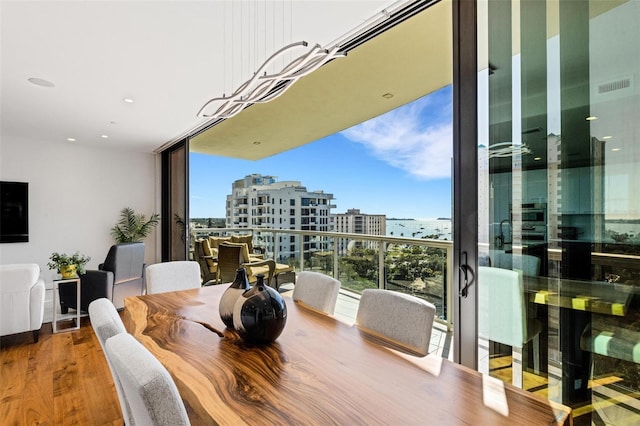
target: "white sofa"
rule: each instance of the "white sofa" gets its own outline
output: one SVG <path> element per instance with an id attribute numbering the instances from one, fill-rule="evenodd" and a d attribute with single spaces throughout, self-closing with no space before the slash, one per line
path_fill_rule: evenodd
<path id="1" fill-rule="evenodd" d="M 39 331 L 42 325 L 44 312 L 45 290 L 44 280 L 40 276 L 40 267 L 36 264 L 13 264 L 11 265 L 0 265 L 0 336 L 30 331 L 33 332 L 34 341 L 38 342 Z"/>

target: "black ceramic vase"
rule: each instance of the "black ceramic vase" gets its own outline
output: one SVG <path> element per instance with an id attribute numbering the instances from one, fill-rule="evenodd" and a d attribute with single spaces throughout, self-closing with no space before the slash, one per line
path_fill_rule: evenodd
<path id="1" fill-rule="evenodd" d="M 285 301 L 279 293 L 274 289 L 264 284 L 264 275 L 258 274 L 256 285 L 242 294 L 236 302 L 233 313 L 233 322 L 236 330 L 244 341 L 253 344 L 263 344 L 270 343 L 277 339 L 283 330 L 286 322 L 287 312 Z"/>
<path id="2" fill-rule="evenodd" d="M 250 285 L 246 274 L 246 270 L 242 267 L 237 269 L 234 280 L 221 297 L 219 305 L 219 313 L 222 320 L 227 327 L 232 329 L 234 328 L 233 319 L 233 311 L 237 300 L 244 292 L 250 289 Z"/>

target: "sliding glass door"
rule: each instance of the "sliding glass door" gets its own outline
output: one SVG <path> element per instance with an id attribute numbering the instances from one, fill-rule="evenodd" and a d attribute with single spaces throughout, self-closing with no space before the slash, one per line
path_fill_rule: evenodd
<path id="1" fill-rule="evenodd" d="M 577 423 L 626 424 L 638 420 L 640 383 L 640 190 L 640 1 L 600 1 L 590 0 L 518 1 L 490 0 L 477 2 L 478 48 L 477 183 L 478 187 L 477 272 L 477 369 L 550 399 L 572 406 Z"/>
<path id="2" fill-rule="evenodd" d="M 188 204 L 188 140 L 183 140 L 170 147 L 162 152 L 162 261 L 189 260 Z"/>

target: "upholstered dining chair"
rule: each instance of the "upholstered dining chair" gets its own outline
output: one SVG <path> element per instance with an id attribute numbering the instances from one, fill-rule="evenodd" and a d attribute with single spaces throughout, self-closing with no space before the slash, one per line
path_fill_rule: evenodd
<path id="1" fill-rule="evenodd" d="M 526 254 L 514 254 L 499 250 L 491 250 L 490 258 L 490 262 L 481 266 L 489 266 L 511 270 L 521 270 L 525 276 L 536 276 L 540 275 L 541 259 L 535 256 Z"/>
<path id="2" fill-rule="evenodd" d="M 322 273 L 310 271 L 303 271 L 299 273 L 295 283 L 292 297 L 294 301 L 298 301 L 312 308 L 330 315 L 334 314 L 336 304 L 339 291 L 341 285 L 340 281 Z"/>
<path id="3" fill-rule="evenodd" d="M 146 289 L 148 294 L 191 289 L 201 287 L 200 267 L 196 261 L 171 261 L 149 265 L 146 269 L 145 273 Z"/>
<path id="4" fill-rule="evenodd" d="M 186 425 L 190 424 L 185 407 L 173 378 L 155 356 L 131 335 L 126 333 L 122 333 L 109 338 L 106 343 L 106 352 L 122 385 L 125 397 L 131 409 L 133 423 L 139 425 L 172 426 Z"/>
<path id="5" fill-rule="evenodd" d="M 125 425 L 133 424 L 132 419 L 131 409 L 125 397 L 123 389 L 120 381 L 105 350 L 106 341 L 117 334 L 126 333 L 125 327 L 113 303 L 109 299 L 101 298 L 93 301 L 89 304 L 88 311 L 91 325 L 105 355 L 116 389 Z"/>
<path id="6" fill-rule="evenodd" d="M 539 320 L 527 317 L 522 271 L 516 271 L 493 267 L 479 266 L 477 278 L 478 286 L 478 305 L 483 308 L 479 310 L 478 324 L 479 346 L 479 370 L 485 374 L 489 373 L 489 340 L 512 347 L 512 384 L 518 387 L 522 387 L 522 349 L 526 343 L 533 341 L 534 363 L 534 370 L 539 371 L 539 335 L 541 331 L 541 324 Z"/>
<path id="7" fill-rule="evenodd" d="M 362 293 L 356 316 L 356 324 L 360 329 L 384 340 L 388 340 L 405 348 L 413 355 L 424 356 L 428 355 L 432 329 L 436 309 L 434 305 L 424 300 L 411 295 L 389 290 L 377 289 L 365 289 Z"/>

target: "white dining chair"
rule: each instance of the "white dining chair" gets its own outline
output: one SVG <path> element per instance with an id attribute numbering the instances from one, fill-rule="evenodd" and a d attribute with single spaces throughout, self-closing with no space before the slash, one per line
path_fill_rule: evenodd
<path id="1" fill-rule="evenodd" d="M 172 261 L 149 265 L 145 271 L 146 290 L 148 295 L 149 294 L 192 289 L 201 287 L 201 277 L 199 264 L 195 261 Z"/>
<path id="2" fill-rule="evenodd" d="M 309 271 L 303 271 L 299 273 L 294 286 L 292 297 L 294 301 L 298 301 L 312 308 L 330 315 L 334 314 L 338 295 L 341 284 L 339 280 L 321 273 Z"/>
<path id="3" fill-rule="evenodd" d="M 157 360 L 153 354 L 140 343 L 131 334 L 121 333 L 108 339 L 106 343 L 106 351 L 122 384 L 125 397 L 131 409 L 134 424 L 139 425 L 169 426 L 190 425 L 185 407 L 176 385 L 172 377 L 163 365 Z"/>
<path id="4" fill-rule="evenodd" d="M 89 316 L 92 327 L 104 353 L 114 382 L 125 425 L 132 424 L 131 419 L 131 410 L 125 398 L 121 384 L 106 353 L 105 346 L 107 340 L 117 334 L 126 333 L 125 327 L 113 303 L 108 298 L 101 298 L 93 301 L 89 304 L 88 309 Z"/>
<path id="5" fill-rule="evenodd" d="M 512 347 L 512 384 L 518 387 L 522 387 L 522 349 L 526 343 L 533 340 L 534 364 L 534 370 L 539 372 L 539 335 L 541 331 L 541 322 L 535 318 L 529 319 L 527 314 L 522 271 L 514 271 L 500 268 L 480 266 L 478 270 L 478 304 L 481 308 L 478 315 L 479 357 L 479 371 L 488 374 L 489 370 L 489 340 Z"/>
<path id="6" fill-rule="evenodd" d="M 429 353 L 429 346 L 436 309 L 433 304 L 417 297 L 395 291 L 379 289 L 365 289 L 361 296 L 356 316 L 356 325 L 361 329 L 374 335 L 401 345 L 410 350 L 414 355 L 425 356 Z"/>

